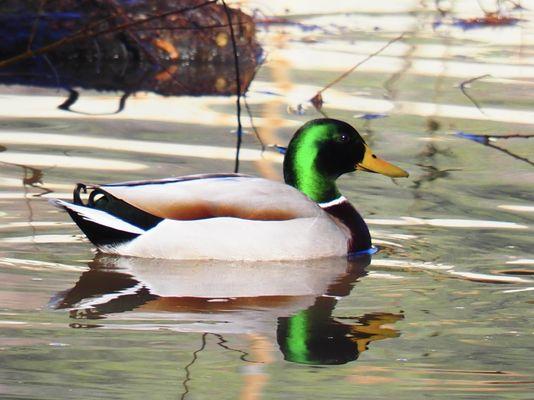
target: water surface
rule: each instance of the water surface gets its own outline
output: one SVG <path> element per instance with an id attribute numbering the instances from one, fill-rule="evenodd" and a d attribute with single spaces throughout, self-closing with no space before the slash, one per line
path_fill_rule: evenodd
<path id="1" fill-rule="evenodd" d="M 487 139 L 471 135 L 530 136 L 534 119 L 531 96 L 534 85 L 534 14 L 529 10 L 512 11 L 520 20 L 516 25 L 463 30 L 454 20 L 482 15 L 476 2 L 452 1 L 452 13 L 441 17 L 432 2 L 404 1 L 385 6 L 361 1 L 336 2 L 330 5 L 272 1 L 249 3 L 267 14 L 287 17 L 294 23 L 262 26 L 258 35 L 267 56 L 247 95 L 254 124 L 264 143 L 285 145 L 301 122 L 322 116 L 305 101 L 343 72 L 401 34 L 405 36 L 324 93 L 323 113 L 355 124 L 376 153 L 410 171 L 410 178 L 396 181 L 362 172 L 341 177 L 340 188 L 366 218 L 380 252 L 370 259 L 277 263 L 170 262 L 96 256 L 67 215 L 49 206 L 46 197 L 70 198 L 75 182 L 108 182 L 233 170 L 236 99 L 221 97 L 165 97 L 140 93 L 129 99 L 122 114 L 87 116 L 57 110 L 67 93 L 50 89 L 0 86 L 0 392 L 3 398 L 64 398 L 155 399 L 184 398 L 345 399 L 410 398 L 529 399 L 534 391 L 532 360 L 534 255 L 532 251 L 534 138 Z M 246 114 L 241 171 L 281 179 L 281 156 L 270 149 L 263 153 Z M 120 94 L 83 91 L 76 110 L 101 114 L 115 110 Z M 476 104 L 459 90 L 462 82 L 489 73 L 465 88 Z"/>

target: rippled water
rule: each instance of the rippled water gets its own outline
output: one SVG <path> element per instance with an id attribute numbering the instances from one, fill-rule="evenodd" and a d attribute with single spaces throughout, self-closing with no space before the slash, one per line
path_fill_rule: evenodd
<path id="1" fill-rule="evenodd" d="M 65 93 L 36 88 L 0 87 L 0 394 L 2 398 L 148 398 L 152 399 L 257 398 L 401 398 L 530 399 L 534 390 L 532 361 L 534 284 L 533 223 L 533 139 L 515 138 L 487 141 L 473 135 L 531 135 L 534 121 L 531 94 L 534 87 L 534 12 L 527 10 L 513 11 L 521 21 L 512 26 L 463 29 L 447 14 L 441 21 L 432 1 L 375 2 L 345 1 L 329 4 L 273 1 L 250 3 L 268 14 L 285 15 L 302 25 L 270 25 L 259 30 L 267 58 L 250 89 L 247 99 L 255 124 L 265 143 L 285 145 L 299 123 L 320 115 L 308 106 L 300 116 L 297 107 L 344 71 L 405 31 L 405 36 L 323 94 L 325 114 L 354 123 L 377 153 L 409 170 L 411 178 L 395 181 L 361 172 L 340 178 L 340 188 L 364 215 L 381 250 L 374 258 L 351 261 L 337 259 L 295 263 L 170 262 L 96 256 L 67 215 L 48 205 L 46 197 L 70 198 L 74 183 L 81 181 L 98 183 L 232 170 L 234 153 L 235 99 L 221 97 L 169 98 L 137 93 L 120 115 L 88 117 L 56 110 Z M 281 179 L 281 156 L 267 149 L 263 155 L 245 114 L 246 130 L 241 171 Z M 119 94 L 84 92 L 75 109 L 98 114 L 115 110 Z M 456 19 L 482 15 L 476 1 L 452 1 Z M 489 74 L 465 87 L 475 104 L 459 90 L 462 81 Z"/>

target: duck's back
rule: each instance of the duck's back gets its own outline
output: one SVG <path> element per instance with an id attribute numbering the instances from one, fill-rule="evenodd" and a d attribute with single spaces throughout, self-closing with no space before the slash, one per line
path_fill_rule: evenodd
<path id="1" fill-rule="evenodd" d="M 102 185 L 97 187 L 114 197 L 157 217 L 175 220 L 197 220 L 218 217 L 231 217 L 252 220 L 286 220 L 303 217 L 313 217 L 321 212 L 320 208 L 295 188 L 279 182 L 246 175 L 234 174 L 205 174 L 151 181 L 128 182 L 109 185 Z"/>

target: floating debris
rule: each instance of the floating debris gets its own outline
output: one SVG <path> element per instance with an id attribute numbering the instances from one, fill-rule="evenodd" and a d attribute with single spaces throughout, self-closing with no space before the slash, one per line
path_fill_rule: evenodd
<path id="1" fill-rule="evenodd" d="M 323 98 L 321 92 L 319 92 L 309 100 L 311 103 L 317 111 L 321 111 L 324 103 Z"/>
<path id="2" fill-rule="evenodd" d="M 360 115 L 356 115 L 353 117 L 360 119 L 362 119 L 368 121 L 372 120 L 385 118 L 389 116 L 386 114 L 367 113 L 366 114 Z"/>
<path id="3" fill-rule="evenodd" d="M 509 16 L 506 16 L 496 12 L 490 12 L 485 14 L 485 16 L 481 17 L 454 19 L 452 25 L 460 27 L 464 30 L 468 30 L 472 29 L 488 27 L 509 26 L 515 25 L 522 20 L 521 19 Z"/>
<path id="4" fill-rule="evenodd" d="M 489 136 L 469 133 L 463 132 L 461 131 L 456 133 L 456 135 L 462 138 L 474 141 L 485 145 L 489 144 Z"/>

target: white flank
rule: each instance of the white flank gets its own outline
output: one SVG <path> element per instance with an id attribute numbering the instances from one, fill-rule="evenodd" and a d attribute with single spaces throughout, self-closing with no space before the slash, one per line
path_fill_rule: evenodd
<path id="1" fill-rule="evenodd" d="M 298 260 L 347 255 L 347 237 L 326 213 L 315 217 L 302 218 L 280 221 L 262 221 L 223 217 L 189 221 L 165 220 L 142 235 L 127 243 L 108 250 L 117 254 L 142 257 L 177 259 L 252 260 Z"/>

